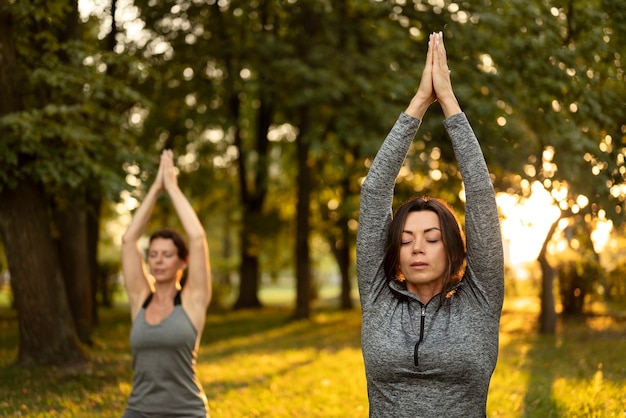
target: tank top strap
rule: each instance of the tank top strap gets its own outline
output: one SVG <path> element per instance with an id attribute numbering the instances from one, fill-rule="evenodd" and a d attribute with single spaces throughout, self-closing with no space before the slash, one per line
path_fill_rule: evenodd
<path id="1" fill-rule="evenodd" d="M 150 293 L 144 302 L 142 306 L 145 310 L 151 301 L 153 296 L 153 293 Z"/>

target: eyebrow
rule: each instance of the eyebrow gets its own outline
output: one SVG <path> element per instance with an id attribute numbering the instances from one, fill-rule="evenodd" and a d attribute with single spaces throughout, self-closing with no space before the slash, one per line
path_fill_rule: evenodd
<path id="1" fill-rule="evenodd" d="M 432 227 L 424 230 L 424 233 L 432 232 L 433 231 L 437 231 L 441 232 L 441 229 L 437 227 Z M 413 235 L 413 232 L 408 230 L 403 230 L 402 233 L 405 233 Z"/>

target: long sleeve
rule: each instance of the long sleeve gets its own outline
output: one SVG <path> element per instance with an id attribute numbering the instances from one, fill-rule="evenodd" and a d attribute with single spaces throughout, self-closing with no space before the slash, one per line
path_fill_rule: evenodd
<path id="1" fill-rule="evenodd" d="M 359 228 L 357 239 L 357 269 L 362 308 L 362 325 L 361 340 L 367 380 L 371 416 L 411 417 L 416 416 L 485 416 L 486 404 L 490 378 L 496 365 L 498 350 L 498 329 L 503 296 L 503 257 L 495 195 L 480 146 L 464 114 L 458 113 L 445 120 L 444 125 L 451 139 L 465 185 L 466 203 L 467 268 L 455 294 L 443 306 L 436 297 L 425 303 L 398 283 L 386 280 L 382 265 L 392 214 L 392 204 L 395 182 L 420 121 L 402 113 L 383 143 L 362 186 Z"/>
<path id="2" fill-rule="evenodd" d="M 464 184 L 466 197 L 465 218 L 465 231 L 467 243 L 467 267 L 469 271 L 465 278 L 473 281 L 472 285 L 477 291 L 482 303 L 486 303 L 494 315 L 500 315 L 504 293 L 504 281 L 503 252 L 498 213 L 494 191 L 480 145 L 464 113 L 459 113 L 445 120 L 444 125 L 451 139 Z"/>
<path id="3" fill-rule="evenodd" d="M 382 263 L 386 242 L 387 232 L 392 215 L 392 206 L 395 181 L 405 159 L 411 143 L 420 125 L 420 121 L 402 112 L 378 152 L 362 185 L 360 205 L 359 226 L 357 236 L 357 271 L 362 310 L 366 310 L 382 291 L 388 291 L 382 268 Z"/>

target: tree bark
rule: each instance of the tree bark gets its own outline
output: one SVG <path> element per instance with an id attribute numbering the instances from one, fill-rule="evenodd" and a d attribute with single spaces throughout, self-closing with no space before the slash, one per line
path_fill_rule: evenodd
<path id="1" fill-rule="evenodd" d="M 240 275 L 240 287 L 238 296 L 233 309 L 259 308 L 262 306 L 258 297 L 259 279 L 259 274 L 258 243 L 259 239 L 258 235 L 253 233 L 246 229 L 245 222 L 240 235 L 240 252 L 241 256 Z"/>
<path id="2" fill-rule="evenodd" d="M 51 230 L 52 220 L 48 211 L 47 200 L 40 185 L 30 178 L 13 179 L 16 183 L 12 189 L 5 184 L 0 192 L 0 231 L 11 276 L 11 285 L 14 296 L 14 305 L 17 311 L 20 340 L 17 362 L 21 364 L 60 365 L 71 364 L 86 358 L 78 341 L 66 297 L 62 275 Z M 13 33 L 15 29 L 11 15 L 5 7 L 0 7 L 0 88 L 3 92 L 3 98 L 0 102 L 0 116 L 23 109 L 21 82 Z"/>
<path id="3" fill-rule="evenodd" d="M 309 143 L 306 136 L 307 128 L 307 117 L 306 115 L 301 119 L 300 134 L 296 142 L 297 150 L 297 162 L 298 168 L 297 191 L 296 228 L 296 247 L 295 251 L 296 273 L 296 306 L 294 315 L 295 319 L 308 319 L 311 314 L 310 310 L 311 294 L 311 274 L 309 240 L 310 225 L 309 221 L 310 211 L 310 195 L 312 187 L 311 169 L 309 159 Z"/>
<path id="4" fill-rule="evenodd" d="M 99 322 L 98 309 L 98 300 L 97 295 L 100 288 L 100 268 L 98 260 L 98 246 L 100 235 L 100 224 L 102 201 L 102 194 L 100 189 L 95 193 L 87 193 L 91 197 L 87 199 L 89 203 L 86 214 L 87 252 L 89 271 L 89 280 L 92 317 L 92 326 L 96 326 Z M 101 299 L 104 305 L 106 306 L 108 296 L 106 287 L 102 287 L 102 292 Z"/>
<path id="5" fill-rule="evenodd" d="M 547 250 L 548 244 L 552 237 L 558 225 L 558 218 L 550 228 L 537 259 L 540 265 L 541 271 L 541 287 L 539 325 L 539 332 L 543 334 L 555 334 L 556 330 L 557 317 L 554 298 L 554 290 L 555 270 L 550 264 L 547 259 Z"/>
<path id="6" fill-rule="evenodd" d="M 20 333 L 20 342 L 17 362 L 23 365 L 67 365 L 82 361 L 85 357 L 76 335 L 65 292 L 63 280 L 51 231 L 51 219 L 47 211 L 47 203 L 41 188 L 31 180 L 23 180 L 15 190 L 4 188 L 0 194 L 0 228 L 11 273 L 11 280 L 18 316 L 18 325 Z"/>
<path id="7" fill-rule="evenodd" d="M 350 260 L 350 234 L 347 220 L 342 218 L 339 225 L 341 229 L 342 239 L 335 241 L 333 248 L 333 252 L 339 268 L 341 282 L 340 305 L 340 310 L 350 310 L 353 308 L 353 304 L 351 294 L 352 287 L 349 273 L 351 261 Z"/>
<path id="8" fill-rule="evenodd" d="M 74 205 L 66 208 L 57 215 L 56 220 L 60 235 L 58 242 L 59 259 L 64 280 L 67 298 L 77 334 L 81 342 L 88 344 L 92 344 L 91 334 L 93 330 L 93 319 L 91 281 L 90 248 L 88 234 L 88 222 L 86 210 L 79 206 Z"/>
<path id="9" fill-rule="evenodd" d="M 239 152 L 238 164 L 240 189 L 243 214 L 240 246 L 241 250 L 240 283 L 240 290 L 238 298 L 234 306 L 235 309 L 252 308 L 260 308 L 262 305 L 258 297 L 260 273 L 259 260 L 261 241 L 261 235 L 258 231 L 259 227 L 263 221 L 263 208 L 268 190 L 268 160 L 269 140 L 267 136 L 272 119 L 273 109 L 269 93 L 261 93 L 256 125 L 255 129 L 256 145 L 254 152 L 257 161 L 251 173 L 246 160 L 247 154 L 243 145 L 243 140 L 239 128 L 237 132 L 235 142 Z M 239 115 L 239 100 L 235 98 L 232 111 L 234 115 Z"/>
<path id="10" fill-rule="evenodd" d="M 351 255 L 351 251 L 352 235 L 349 226 L 349 217 L 345 216 L 345 210 L 343 210 L 344 215 L 340 217 L 339 225 L 341 233 L 341 241 L 336 244 L 337 252 L 336 256 L 340 270 L 341 282 L 340 309 L 345 310 L 350 310 L 354 307 L 351 294 L 352 286 L 350 275 Z M 348 175 L 342 182 L 342 188 L 344 191 L 343 199 L 345 205 L 348 195 L 351 195 L 350 182 Z"/>

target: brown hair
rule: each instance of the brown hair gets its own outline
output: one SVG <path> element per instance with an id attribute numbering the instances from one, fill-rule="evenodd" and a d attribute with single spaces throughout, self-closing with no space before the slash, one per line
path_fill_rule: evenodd
<path id="1" fill-rule="evenodd" d="M 149 243 L 151 244 L 153 240 L 159 238 L 172 240 L 177 249 L 177 254 L 178 258 L 184 261 L 187 261 L 188 255 L 188 247 L 186 241 L 178 231 L 171 229 L 166 228 L 155 231 L 149 238 Z"/>
<path id="2" fill-rule="evenodd" d="M 447 273 L 444 278 L 442 289 L 442 301 L 445 294 L 460 281 L 464 271 L 466 251 L 465 239 L 454 211 L 446 202 L 438 198 L 422 197 L 415 197 L 401 205 L 395 213 L 389 228 L 383 261 L 383 269 L 388 280 L 401 280 L 398 276 L 399 257 L 402 233 L 407 216 L 410 212 L 429 211 L 434 212 L 439 218 L 443 243 L 447 257 Z"/>

